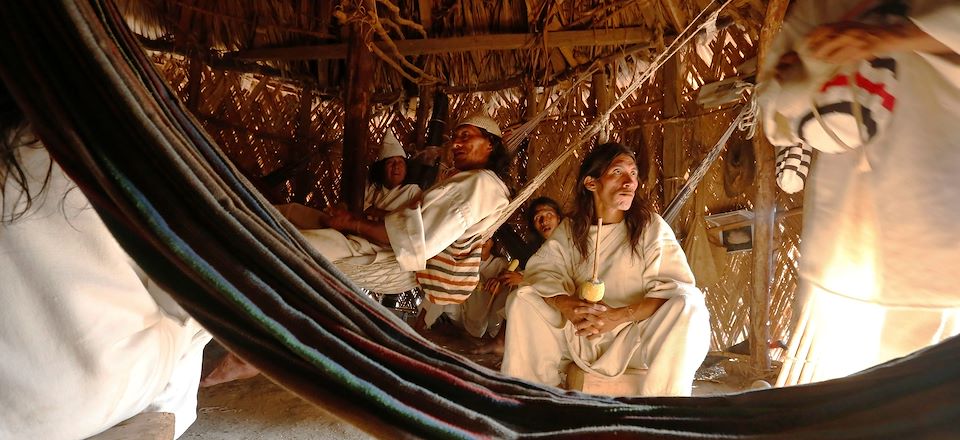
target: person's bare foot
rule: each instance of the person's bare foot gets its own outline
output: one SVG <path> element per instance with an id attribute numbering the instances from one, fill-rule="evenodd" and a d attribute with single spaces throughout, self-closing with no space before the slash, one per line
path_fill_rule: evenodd
<path id="1" fill-rule="evenodd" d="M 229 351 L 216 367 L 206 377 L 202 379 L 199 385 L 201 387 L 208 387 L 232 381 L 250 378 L 260 374 L 260 371 L 250 364 L 244 361 Z"/>
<path id="2" fill-rule="evenodd" d="M 475 355 L 490 354 L 503 355 L 505 350 L 504 349 L 504 340 L 498 337 L 496 337 L 477 347 L 471 350 L 470 353 Z"/>

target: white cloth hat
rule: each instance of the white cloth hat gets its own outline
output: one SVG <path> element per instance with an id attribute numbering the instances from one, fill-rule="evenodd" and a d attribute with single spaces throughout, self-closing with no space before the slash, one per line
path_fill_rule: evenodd
<path id="1" fill-rule="evenodd" d="M 384 160 L 394 156 L 406 157 L 406 154 L 402 146 L 397 138 L 389 128 L 385 134 L 382 142 L 379 156 L 377 161 Z"/>
<path id="2" fill-rule="evenodd" d="M 457 124 L 457 128 L 464 125 L 471 125 L 485 130 L 489 133 L 502 138 L 502 133 L 498 124 L 494 119 L 487 115 L 482 113 L 478 113 L 469 116 L 462 120 Z"/>

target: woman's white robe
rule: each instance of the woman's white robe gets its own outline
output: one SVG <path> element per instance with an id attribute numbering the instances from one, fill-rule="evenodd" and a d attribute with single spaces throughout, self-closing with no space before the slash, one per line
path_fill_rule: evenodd
<path id="1" fill-rule="evenodd" d="M 572 361 L 586 372 L 607 377 L 619 377 L 628 367 L 648 370 L 642 395 L 689 395 L 696 370 L 702 362 L 709 348 L 710 326 L 703 295 L 697 288 L 683 252 L 668 225 L 655 214 L 638 242 L 638 256 L 633 253 L 624 222 L 604 226 L 601 238 L 599 277 L 606 284 L 603 302 L 614 308 L 638 303 L 645 297 L 667 299 L 655 314 L 644 321 L 624 323 L 607 333 L 594 339 L 577 336 L 572 324 L 562 318 L 558 311 L 544 302 L 543 297 L 576 294 L 577 285 L 592 278 L 593 252 L 586 258 L 582 257 L 572 241 L 570 223 L 565 220 L 553 235 L 528 262 L 524 273 L 526 285 L 508 298 L 506 345 L 502 373 L 549 385 L 560 385 L 560 372 Z M 594 249 L 596 226 L 591 226 L 588 249 Z"/>
<path id="2" fill-rule="evenodd" d="M 200 378 L 203 347 L 211 336 L 142 276 L 82 194 L 57 165 L 53 163 L 48 187 L 23 217 L 0 226 L 0 409 L 0 438 L 47 439 L 87 438 L 143 411 L 175 412 L 177 437 L 196 419 L 197 388 Z M 51 159 L 44 148 L 22 147 L 18 150 L 33 192 L 38 192 Z M 18 185 L 8 176 L 4 189 L 4 212 L 8 215 L 25 203 Z"/>

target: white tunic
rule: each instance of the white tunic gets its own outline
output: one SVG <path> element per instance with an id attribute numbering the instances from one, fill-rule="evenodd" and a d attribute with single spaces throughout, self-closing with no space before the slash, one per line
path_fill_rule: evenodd
<path id="1" fill-rule="evenodd" d="M 572 324 L 564 320 L 558 311 L 544 302 L 541 297 L 574 294 L 579 284 L 592 278 L 593 253 L 584 259 L 574 245 L 569 221 L 565 220 L 553 235 L 528 262 L 525 272 L 525 285 L 508 299 L 506 347 L 502 370 L 506 374 L 549 385 L 559 385 L 561 371 L 571 360 L 586 372 L 608 377 L 620 376 L 627 368 L 648 369 L 643 395 L 689 395 L 694 375 L 709 347 L 710 328 L 703 295 L 697 288 L 683 252 L 668 225 L 655 214 L 638 243 L 639 256 L 633 254 L 624 222 L 604 226 L 601 238 L 599 278 L 605 283 L 604 303 L 614 308 L 639 303 L 644 297 L 668 299 L 654 315 L 644 321 L 625 323 L 596 339 L 577 336 Z M 596 226 L 591 226 L 589 249 L 593 249 Z"/>
<path id="2" fill-rule="evenodd" d="M 0 225 L 0 403 L 0 438 L 49 439 L 80 438 L 91 436 L 145 410 L 175 412 L 177 436 L 195 420 L 197 385 L 199 381 L 203 347 L 210 337 L 195 321 L 180 313 L 180 318 L 168 316 L 158 305 L 129 259 L 83 196 L 57 165 L 53 165 L 48 188 L 21 219 Z M 19 148 L 31 191 L 38 192 L 50 159 L 45 149 Z M 21 189 L 8 176 L 3 199 L 6 216 L 22 205 Z"/>
<path id="3" fill-rule="evenodd" d="M 411 273 L 426 268 L 426 261 L 462 237 L 472 237 L 483 232 L 496 222 L 499 215 L 509 203 L 509 191 L 503 182 L 491 171 L 483 169 L 460 172 L 425 191 L 420 202 L 392 212 L 384 220 L 391 247 L 381 247 L 361 237 L 343 234 L 333 229 L 306 230 L 301 231 L 307 239 L 324 257 L 333 262 L 350 259 L 351 264 L 359 265 L 388 262 L 397 262 L 397 271 Z M 362 286 L 376 291 L 376 286 Z"/>
<path id="4" fill-rule="evenodd" d="M 802 383 L 842 376 L 943 340 L 960 331 L 960 222 L 960 192 L 956 187 L 960 158 L 960 138 L 955 131 L 960 120 L 960 56 L 943 56 L 911 52 L 891 53 L 897 64 L 896 104 L 888 128 L 870 143 L 850 153 L 819 155 L 813 167 L 806 195 L 800 267 L 801 282 L 794 310 L 795 325 L 788 355 L 778 384 Z M 921 29 L 956 51 L 960 50 L 960 6 L 957 1 L 911 0 L 908 16 Z M 799 1 L 793 8 L 774 47 L 789 47 L 792 41 L 806 35 L 815 25 L 835 21 L 860 1 Z M 772 64 L 779 56 L 775 52 L 769 59 Z"/>

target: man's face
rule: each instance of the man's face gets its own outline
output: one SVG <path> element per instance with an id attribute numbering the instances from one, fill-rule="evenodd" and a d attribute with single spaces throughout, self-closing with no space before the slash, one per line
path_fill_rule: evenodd
<path id="1" fill-rule="evenodd" d="M 454 132 L 452 147 L 453 161 L 455 168 L 462 171 L 485 168 L 487 164 L 493 148 L 488 139 L 484 137 L 479 128 L 471 125 L 460 125 Z"/>
<path id="2" fill-rule="evenodd" d="M 549 239 L 558 226 L 560 221 L 560 216 L 554 209 L 554 208 L 548 205 L 540 205 L 535 208 L 533 219 L 533 223 L 536 230 L 544 240 Z"/>
<path id="3" fill-rule="evenodd" d="M 621 154 L 615 158 L 604 172 L 596 180 L 588 177 L 587 181 L 593 180 L 594 188 L 587 187 L 594 193 L 595 205 L 599 213 L 603 214 L 612 210 L 627 211 L 632 205 L 638 184 L 638 171 L 635 161 L 629 156 Z"/>
<path id="4" fill-rule="evenodd" d="M 387 159 L 385 163 L 385 179 L 387 188 L 393 188 L 399 185 L 404 181 L 406 174 L 406 162 L 404 158 L 400 156 L 395 156 Z"/>

